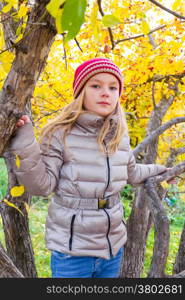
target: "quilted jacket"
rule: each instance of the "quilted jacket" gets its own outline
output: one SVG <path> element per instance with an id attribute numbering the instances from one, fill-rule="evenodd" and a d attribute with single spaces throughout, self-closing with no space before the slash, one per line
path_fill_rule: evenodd
<path id="1" fill-rule="evenodd" d="M 48 138 L 44 138 L 43 142 L 40 145 L 35 138 L 32 123 L 27 123 L 22 127 L 17 129 L 15 135 L 10 142 L 11 151 L 19 156 L 20 160 L 20 168 L 14 162 L 14 169 L 20 184 L 23 184 L 28 192 L 33 195 L 48 196 L 51 194 L 49 208 L 46 223 L 46 245 L 48 249 L 62 252 L 70 255 L 85 256 L 95 256 L 107 259 L 112 255 L 116 255 L 120 247 L 124 245 L 127 239 L 127 235 L 126 226 L 123 217 L 123 206 L 120 200 L 120 192 L 127 183 L 134 184 L 138 184 L 144 182 L 148 177 L 156 175 L 165 171 L 166 167 L 154 164 L 143 165 L 136 162 L 129 144 L 129 138 L 127 135 L 123 136 L 120 143 L 117 152 L 111 155 L 107 155 L 101 152 L 97 143 L 97 135 L 103 123 L 103 117 L 86 112 L 85 114 L 81 114 L 78 118 L 69 134 L 67 135 L 65 144 L 61 141 L 63 129 L 57 129 L 52 136 L 50 145 L 48 148 Z M 99 206 L 99 199 L 106 199 L 110 205 L 103 208 Z M 105 147 L 108 140 L 109 136 L 105 141 Z"/>

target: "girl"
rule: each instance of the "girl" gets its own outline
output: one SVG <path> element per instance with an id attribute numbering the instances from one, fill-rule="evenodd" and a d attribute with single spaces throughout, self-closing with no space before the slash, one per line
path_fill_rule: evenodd
<path id="1" fill-rule="evenodd" d="M 107 58 L 97 58 L 86 61 L 75 70 L 73 87 L 74 91 L 74 101 L 65 107 L 62 113 L 45 127 L 41 135 L 40 144 L 36 141 L 32 125 L 28 116 L 23 115 L 17 123 L 17 128 L 14 136 L 11 141 L 11 149 L 21 160 L 20 167 L 14 166 L 18 180 L 26 189 L 32 195 L 48 196 L 52 193 L 46 224 L 46 247 L 51 250 L 51 261 L 52 277 L 71 278 L 115 278 L 119 276 L 123 247 L 127 239 L 126 227 L 123 217 L 123 209 L 120 199 L 120 192 L 126 183 L 137 184 L 144 182 L 147 178 L 164 172 L 167 167 L 151 164 L 145 165 L 137 164 L 130 148 L 126 122 L 119 100 L 123 86 L 123 79 L 120 69 Z"/>

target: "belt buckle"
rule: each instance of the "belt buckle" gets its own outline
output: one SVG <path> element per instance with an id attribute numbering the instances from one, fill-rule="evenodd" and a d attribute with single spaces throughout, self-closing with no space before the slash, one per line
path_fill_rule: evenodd
<path id="1" fill-rule="evenodd" d="M 98 198 L 98 208 L 100 209 L 107 208 L 107 200 L 102 198 Z"/>

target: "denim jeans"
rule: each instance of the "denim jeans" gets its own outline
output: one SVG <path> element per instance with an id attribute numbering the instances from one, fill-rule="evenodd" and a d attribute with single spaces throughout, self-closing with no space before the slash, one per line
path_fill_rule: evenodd
<path id="1" fill-rule="evenodd" d="M 89 256 L 72 256 L 56 251 L 52 251 L 51 256 L 51 262 L 52 278 L 115 278 L 119 277 L 119 275 L 121 264 L 123 252 L 123 246 L 113 258 L 113 256 L 109 259 L 105 259 L 97 257 Z"/>

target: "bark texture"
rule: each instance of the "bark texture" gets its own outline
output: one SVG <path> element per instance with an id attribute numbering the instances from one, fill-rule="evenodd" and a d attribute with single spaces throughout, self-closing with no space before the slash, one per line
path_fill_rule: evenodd
<path id="1" fill-rule="evenodd" d="M 22 278 L 24 277 L 21 273 L 13 263 L 9 257 L 6 253 L 2 245 L 0 243 L 0 278 Z"/>
<path id="2" fill-rule="evenodd" d="M 150 211 L 148 207 L 149 196 L 144 187 L 145 186 L 137 187 L 135 198 L 130 216 L 127 225 L 128 234 L 128 238 L 125 249 L 123 263 L 121 273 L 121 277 L 135 278 L 139 278 L 141 274 L 143 267 L 147 236 L 149 231 L 149 223 L 151 226 L 150 215 Z M 170 106 L 174 102 L 174 97 L 171 96 L 170 99 L 162 98 L 158 105 L 154 105 L 154 109 L 151 116 L 148 126 L 147 131 L 147 138 L 160 127 L 162 123 L 162 120 Z M 151 163 L 155 163 L 157 156 L 158 139 L 160 133 L 159 131 L 158 135 L 154 135 L 153 139 L 145 147 L 141 154 L 143 158 L 142 163 L 146 164 Z"/>
<path id="3" fill-rule="evenodd" d="M 173 270 L 174 276 L 179 273 L 183 271 L 184 271 L 185 274 L 185 226 L 184 226 L 181 236 L 181 238 L 178 252 L 174 266 L 174 269 Z"/>
<path id="4" fill-rule="evenodd" d="M 31 12 L 28 20 L 28 24 L 23 39 L 15 45 L 16 55 L 9 73 L 5 81 L 0 98 L 0 138 L 1 142 L 0 147 L 0 154 L 1 156 L 14 130 L 16 122 L 24 112 L 26 104 L 30 101 L 32 95 L 37 81 L 45 65 L 52 42 L 53 42 L 56 31 L 53 25 L 53 20 L 44 8 L 48 1 L 39 1 L 34 7 Z M 44 25 L 37 25 L 37 23 L 46 24 Z"/>
<path id="5" fill-rule="evenodd" d="M 149 272 L 147 277 L 156 278 L 161 278 L 170 277 L 165 274 L 166 259 L 167 261 L 169 246 L 169 222 L 164 208 L 162 204 L 162 200 L 163 196 L 162 189 L 158 189 L 156 185 L 165 180 L 169 180 L 169 179 L 179 175 L 185 171 L 185 162 L 182 162 L 174 167 L 170 170 L 164 174 L 154 177 L 149 178 L 145 183 L 145 187 L 149 196 L 148 199 L 148 205 L 150 209 L 154 223 L 155 231 L 155 235 L 154 248 L 152 260 Z M 174 273 L 173 277 L 183 277 L 184 275 L 183 271 L 185 270 L 185 233 L 184 235 L 185 230 L 184 229 L 181 236 L 181 240 L 178 253 L 175 264 L 174 269 Z M 159 190 L 160 193 L 157 193 L 157 190 Z"/>
<path id="6" fill-rule="evenodd" d="M 7 77 L 2 90 L 0 98 L 0 154 L 4 157 L 7 166 L 9 186 L 7 194 L 5 198 L 12 202 L 23 212 L 24 217 L 15 209 L 8 206 L 3 202 L 0 206 L 1 216 L 2 216 L 5 239 L 6 244 L 7 254 L 12 262 L 25 277 L 38 277 L 34 260 L 34 255 L 29 230 L 27 214 L 24 203 L 30 203 L 30 196 L 27 192 L 22 196 L 18 198 L 12 198 L 9 192 L 12 187 L 19 184 L 13 171 L 12 164 L 13 156 L 8 150 L 8 142 L 14 130 L 15 124 L 18 118 L 23 114 L 27 114 L 31 116 L 31 107 L 30 100 L 39 77 L 44 67 L 53 41 L 56 33 L 51 16 L 45 11 L 45 5 L 50 1 L 37 1 L 30 13 L 26 30 L 23 39 L 16 45 L 14 45 L 15 31 L 16 26 L 12 22 L 11 17 L 8 25 L 7 21 L 4 27 L 6 39 L 7 48 L 12 45 L 16 55 L 10 71 Z M 4 277 L 10 277 L 8 273 L 3 271 Z"/>
<path id="7" fill-rule="evenodd" d="M 4 202 L 0 203 L 0 210 L 2 218 L 3 224 L 4 234 L 7 254 L 14 264 L 21 272 L 26 277 L 37 277 L 37 273 L 35 264 L 31 238 L 29 230 L 28 217 L 27 212 L 25 208 L 25 203 L 30 204 L 31 197 L 28 193 L 24 193 L 24 195 L 20 197 L 16 198 L 12 198 L 8 190 L 8 194 L 4 197 L 15 205 L 22 211 L 23 215 L 18 211 L 14 208 L 10 207 Z M 14 186 L 19 185 L 16 178 L 12 168 L 12 159 L 10 156 L 5 159 L 7 167 L 8 173 L 8 182 L 9 190 Z"/>

